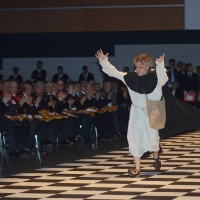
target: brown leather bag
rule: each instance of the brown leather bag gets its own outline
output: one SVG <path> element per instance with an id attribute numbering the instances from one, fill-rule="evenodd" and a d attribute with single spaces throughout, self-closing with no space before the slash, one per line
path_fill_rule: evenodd
<path id="1" fill-rule="evenodd" d="M 161 100 L 162 101 L 149 100 L 146 94 L 145 93 L 146 98 L 147 110 L 148 115 L 150 124 L 150 127 L 154 129 L 163 129 L 165 126 L 166 121 L 166 117 L 165 100 L 163 96 Z"/>

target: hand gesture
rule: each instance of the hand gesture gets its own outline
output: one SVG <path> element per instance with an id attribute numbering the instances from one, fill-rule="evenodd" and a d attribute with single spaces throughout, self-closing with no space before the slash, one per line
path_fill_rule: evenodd
<path id="1" fill-rule="evenodd" d="M 98 101 L 101 96 L 101 92 L 99 91 L 97 92 L 96 93 L 95 97 Z"/>
<path id="2" fill-rule="evenodd" d="M 24 97 L 26 96 L 23 96 L 20 101 L 20 103 L 19 101 L 20 105 L 22 105 L 26 102 L 28 102 L 29 98 L 28 96 Z"/>
<path id="3" fill-rule="evenodd" d="M 160 56 L 159 60 L 157 57 L 156 59 L 157 63 L 162 63 L 160 62 L 164 61 L 165 54 L 161 55 L 163 56 Z"/>
<path id="4" fill-rule="evenodd" d="M 91 90 L 87 92 L 86 96 L 89 100 L 91 98 L 93 94 L 93 90 Z"/>
<path id="5" fill-rule="evenodd" d="M 34 103 L 35 103 L 36 106 L 39 106 L 39 104 L 42 99 L 42 97 L 40 96 L 38 96 Z"/>
<path id="6" fill-rule="evenodd" d="M 53 108 L 56 104 L 56 101 L 49 101 L 48 104 L 48 106 L 53 106 Z"/>
<path id="7" fill-rule="evenodd" d="M 8 103 L 11 98 L 11 94 L 7 94 L 9 95 L 4 95 L 3 99 L 2 97 L 2 102 L 7 103 Z"/>
<path id="8" fill-rule="evenodd" d="M 107 98 L 110 100 L 112 99 L 113 93 L 111 90 L 108 94 Z"/>
<path id="9" fill-rule="evenodd" d="M 75 100 L 71 98 L 67 101 L 70 107 L 71 106 L 74 104 Z"/>
<path id="10" fill-rule="evenodd" d="M 67 93 L 59 92 L 58 94 L 58 98 L 62 100 L 63 100 L 67 97 Z"/>
<path id="11" fill-rule="evenodd" d="M 105 56 L 102 50 L 101 49 L 97 51 L 95 55 L 97 59 L 98 57 L 99 61 L 101 61 L 105 59 L 107 56 L 108 58 L 109 53 L 108 52 Z"/>
<path id="12" fill-rule="evenodd" d="M 32 96 L 29 96 L 27 102 L 29 105 L 32 101 Z"/>
<path id="13" fill-rule="evenodd" d="M 87 98 L 85 97 L 87 96 L 83 96 L 81 100 L 80 101 L 81 104 L 83 105 Z"/>

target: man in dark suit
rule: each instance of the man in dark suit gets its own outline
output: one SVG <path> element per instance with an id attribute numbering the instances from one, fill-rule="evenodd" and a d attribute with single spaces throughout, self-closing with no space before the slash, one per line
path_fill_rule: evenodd
<path id="1" fill-rule="evenodd" d="M 83 80 L 87 81 L 94 80 L 94 75 L 93 74 L 88 72 L 88 67 L 87 66 L 83 66 L 82 68 L 83 72 L 84 73 L 80 74 L 79 79 L 79 81 L 85 81 Z"/>
<path id="2" fill-rule="evenodd" d="M 18 75 L 19 69 L 18 67 L 14 67 L 13 70 L 13 75 L 9 76 L 9 80 L 16 80 L 20 83 L 23 82 L 23 79 L 21 75 Z"/>
<path id="3" fill-rule="evenodd" d="M 186 93 L 190 95 L 194 95 L 194 93 L 197 93 L 199 86 L 199 78 L 197 74 L 195 73 L 193 73 L 193 68 L 191 63 L 188 63 L 186 66 L 187 71 L 184 76 L 183 79 L 182 88 L 184 91 L 184 93 Z M 188 103 L 193 106 L 195 105 L 195 102 L 191 103 Z"/>
<path id="4" fill-rule="evenodd" d="M 169 88 L 173 87 L 172 86 L 172 82 L 174 81 L 179 82 L 179 72 L 176 67 L 175 63 L 175 59 L 170 59 L 169 62 L 169 66 L 167 74 L 169 78 L 168 83 Z"/>
<path id="5" fill-rule="evenodd" d="M 9 155 L 13 157 L 19 157 L 20 155 L 20 154 L 16 152 L 16 147 L 19 147 L 19 144 L 22 138 L 21 137 L 21 129 L 18 128 L 20 127 L 16 127 L 16 123 L 13 121 L 12 121 L 4 116 L 4 113 L 6 113 L 11 101 L 11 93 L 10 95 L 11 86 L 8 80 L 6 80 L 2 82 L 2 91 L 0 94 L 0 123 L 1 131 L 5 131 L 6 132 L 6 136 L 8 140 L 9 144 Z"/>
<path id="6" fill-rule="evenodd" d="M 42 61 L 38 61 L 36 65 L 37 65 L 37 70 L 35 70 L 32 72 L 31 79 L 35 80 L 34 81 L 35 84 L 37 81 L 41 81 L 45 82 L 46 76 L 46 71 L 42 69 L 42 65 L 43 65 Z"/>
<path id="7" fill-rule="evenodd" d="M 58 80 L 62 80 L 64 83 L 65 84 L 69 78 L 69 76 L 67 74 L 63 73 L 63 67 L 62 66 L 58 66 L 57 71 L 59 72 L 53 76 L 52 81 L 53 82 L 57 82 Z"/>

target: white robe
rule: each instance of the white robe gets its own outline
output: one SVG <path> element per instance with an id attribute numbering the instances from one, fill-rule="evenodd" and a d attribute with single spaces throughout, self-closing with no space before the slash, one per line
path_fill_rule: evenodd
<path id="1" fill-rule="evenodd" d="M 159 135 L 158 130 L 151 128 L 149 122 L 149 118 L 141 108 L 146 108 L 146 101 L 145 94 L 140 94 L 133 91 L 127 86 L 131 98 L 132 104 L 130 112 L 129 120 L 127 137 L 129 145 L 129 149 L 132 155 L 136 157 L 141 157 L 145 151 L 159 151 Z M 156 67 L 156 72 L 158 80 L 156 87 L 153 92 L 147 95 L 149 100 L 160 100 L 162 95 L 162 86 L 166 83 L 168 79 L 164 65 L 164 62 L 160 63 L 156 62 L 157 66 Z M 103 71 L 110 76 L 118 79 L 122 81 L 126 85 L 124 78 L 124 76 L 126 73 L 118 71 L 113 65 L 111 65 L 107 58 L 100 62 Z"/>

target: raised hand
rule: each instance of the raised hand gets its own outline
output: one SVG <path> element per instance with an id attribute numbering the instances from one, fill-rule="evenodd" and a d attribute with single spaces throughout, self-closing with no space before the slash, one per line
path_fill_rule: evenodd
<path id="1" fill-rule="evenodd" d="M 38 96 L 34 103 L 35 103 L 36 106 L 39 106 L 39 104 L 42 99 L 42 97 L 40 96 Z"/>
<path id="2" fill-rule="evenodd" d="M 160 58 L 156 58 L 157 63 L 162 63 L 160 62 L 164 61 L 165 54 L 162 54 L 164 55 L 160 56 Z"/>
<path id="3" fill-rule="evenodd" d="M 8 102 L 11 98 L 11 94 L 7 94 L 9 95 L 4 95 L 3 99 L 2 97 L 2 102 L 7 103 L 8 103 Z"/>
<path id="4" fill-rule="evenodd" d="M 67 97 L 67 93 L 65 93 L 59 92 L 58 94 L 58 98 L 62 100 L 63 100 Z"/>
<path id="5" fill-rule="evenodd" d="M 19 101 L 20 105 L 22 105 L 26 102 L 28 102 L 29 98 L 28 96 L 24 97 L 26 96 L 23 96 L 20 101 L 20 103 Z"/>
<path id="6" fill-rule="evenodd" d="M 98 57 L 99 61 L 101 61 L 105 59 L 107 56 L 108 58 L 109 53 L 104 54 L 102 50 L 101 49 L 97 51 L 95 55 L 97 59 Z"/>
<path id="7" fill-rule="evenodd" d="M 70 107 L 71 106 L 74 104 L 75 100 L 71 98 L 67 101 Z"/>

